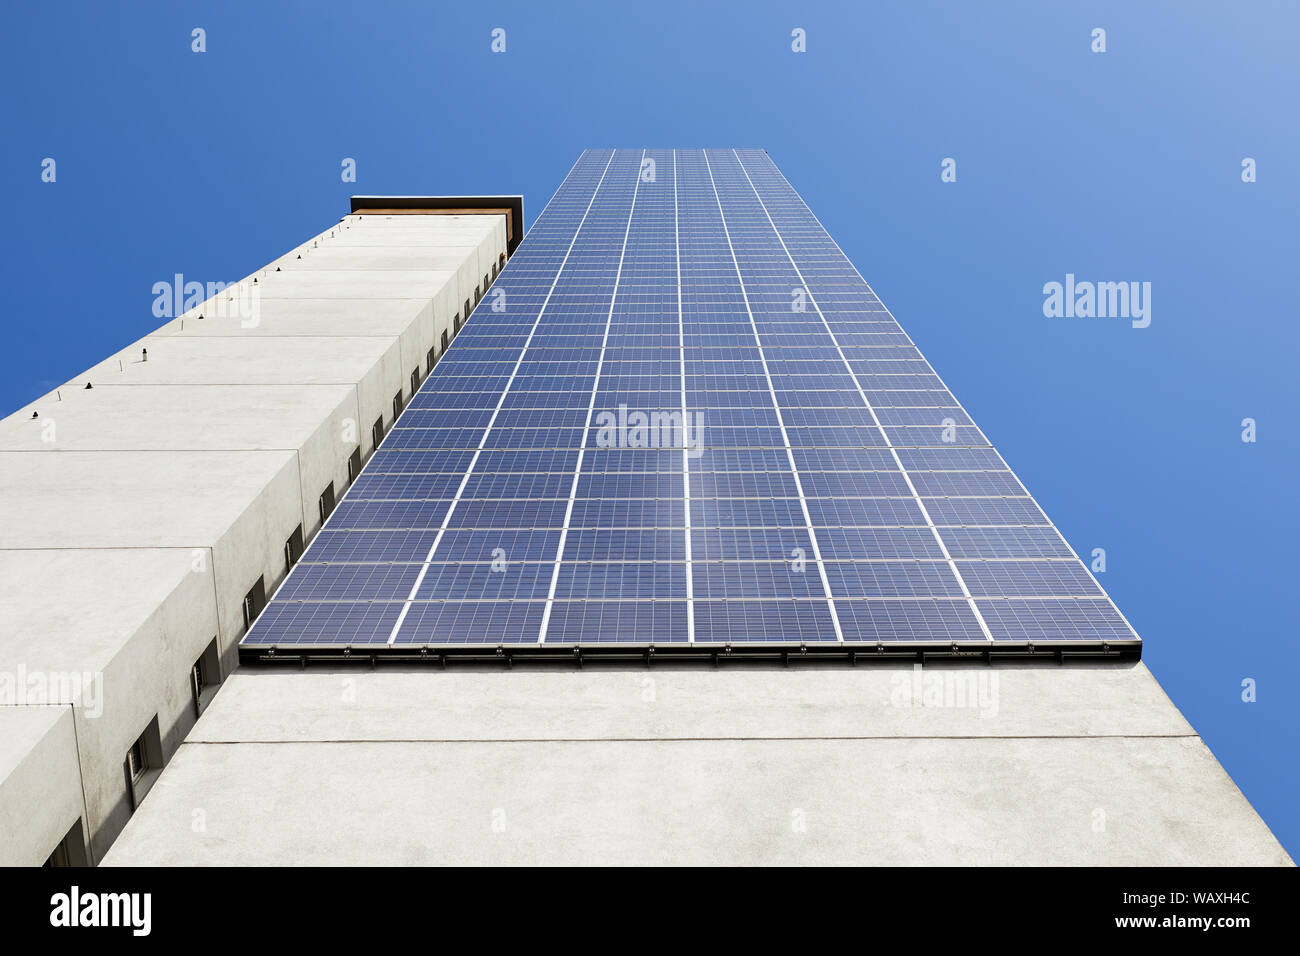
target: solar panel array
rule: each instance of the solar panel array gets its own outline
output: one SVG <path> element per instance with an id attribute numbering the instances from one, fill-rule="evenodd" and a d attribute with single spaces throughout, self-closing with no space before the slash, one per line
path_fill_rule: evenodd
<path id="1" fill-rule="evenodd" d="M 659 647 L 1100 644 L 1137 642 L 1137 636 L 1031 497 L 764 152 L 749 150 L 591 150 L 584 153 L 475 312 L 245 640 L 245 648 Z"/>

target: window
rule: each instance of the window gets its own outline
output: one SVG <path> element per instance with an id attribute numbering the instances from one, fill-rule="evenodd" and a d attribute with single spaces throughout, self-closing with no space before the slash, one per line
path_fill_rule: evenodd
<path id="1" fill-rule="evenodd" d="M 319 497 L 318 506 L 320 519 L 322 524 L 326 521 L 334 509 L 336 502 L 333 480 L 326 487 Z"/>
<path id="2" fill-rule="evenodd" d="M 348 479 L 349 487 L 355 480 L 361 470 L 361 449 L 359 445 L 348 458 Z"/>
<path id="3" fill-rule="evenodd" d="M 132 782 L 137 781 L 143 774 L 146 768 L 145 757 L 145 746 L 143 736 L 135 741 L 128 752 L 127 759 L 127 766 Z"/>
<path id="4" fill-rule="evenodd" d="M 494 280 L 497 277 L 499 270 L 498 262 L 494 261 L 492 265 L 492 276 Z"/>
<path id="5" fill-rule="evenodd" d="M 411 373 L 410 379 L 411 385 L 411 394 L 414 395 L 418 389 L 420 380 L 419 368 L 417 366 Z"/>
<path id="6" fill-rule="evenodd" d="M 215 693 L 220 681 L 220 670 L 217 638 L 214 636 L 203 653 L 191 668 L 190 681 L 196 717 L 200 716 Z"/>
<path id="7" fill-rule="evenodd" d="M 460 314 L 458 313 L 453 316 L 453 336 L 458 333 L 461 327 L 461 323 Z M 444 337 L 446 334 L 444 331 Z"/>
<path id="8" fill-rule="evenodd" d="M 131 783 L 143 777 L 145 764 L 144 759 L 144 737 L 139 737 L 126 753 L 126 769 L 131 771 Z"/>
<path id="9" fill-rule="evenodd" d="M 476 306 L 481 299 L 481 286 L 476 285 L 474 295 L 474 302 Z"/>
<path id="10" fill-rule="evenodd" d="M 445 353 L 449 344 L 447 331 L 443 330 L 441 334 L 441 349 L 442 353 Z M 459 315 L 456 315 L 455 318 L 457 329 L 459 325 Z"/>
<path id="11" fill-rule="evenodd" d="M 284 553 L 286 561 L 286 575 L 301 556 L 304 549 L 303 527 L 301 522 L 286 541 L 284 547 Z"/>
<path id="12" fill-rule="evenodd" d="M 431 347 L 428 351 L 426 356 L 427 364 L 426 376 L 432 372 L 437 360 L 435 347 Z"/>
<path id="13" fill-rule="evenodd" d="M 469 297 L 464 301 L 463 314 L 467 320 L 469 316 L 471 309 L 471 303 Z"/>
<path id="14" fill-rule="evenodd" d="M 395 423 L 403 408 L 403 394 L 400 389 L 395 395 L 392 402 L 394 422 Z"/>
<path id="15" fill-rule="evenodd" d="M 486 290 L 490 284 L 489 275 L 485 273 L 483 280 L 483 289 Z"/>
<path id="16" fill-rule="evenodd" d="M 259 577 L 254 585 L 246 595 L 243 602 L 243 610 L 245 629 L 249 628 L 265 606 L 266 602 L 264 581 L 264 577 Z"/>
<path id="17" fill-rule="evenodd" d="M 384 430 L 382 416 L 380 416 L 374 423 L 372 427 L 372 437 L 375 450 L 379 448 L 384 435 Z"/>
<path id="18" fill-rule="evenodd" d="M 46 860 L 44 867 L 48 868 L 61 867 L 84 867 L 89 865 L 82 824 L 79 818 Z"/>
<path id="19" fill-rule="evenodd" d="M 137 808 L 160 772 L 163 763 L 157 716 L 155 715 L 143 732 L 130 746 L 124 764 L 128 793 L 131 799 L 132 810 Z"/>

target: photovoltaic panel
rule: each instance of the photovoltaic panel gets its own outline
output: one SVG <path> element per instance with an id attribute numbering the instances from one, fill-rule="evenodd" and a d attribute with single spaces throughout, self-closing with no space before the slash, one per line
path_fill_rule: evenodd
<path id="1" fill-rule="evenodd" d="M 584 153 L 300 561 L 241 643 L 247 656 L 276 653 L 631 650 L 720 652 L 729 649 L 976 652 L 993 649 L 1139 652 L 1138 637 L 984 435 L 763 151 L 745 150 L 590 150 Z"/>

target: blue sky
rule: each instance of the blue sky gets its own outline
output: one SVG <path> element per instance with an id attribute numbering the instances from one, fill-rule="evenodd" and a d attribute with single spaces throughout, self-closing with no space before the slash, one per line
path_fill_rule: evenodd
<path id="1" fill-rule="evenodd" d="M 1145 661 L 1291 853 L 1300 852 L 1296 566 L 1300 328 L 1294 291 L 1300 199 L 1298 6 L 1290 3 L 905 3 L 406 4 L 222 3 L 6 4 L 7 55 L 2 62 L 8 222 L 2 232 L 7 348 L 0 352 L 0 413 L 16 409 L 154 327 L 152 285 L 179 272 L 201 281 L 236 280 L 345 213 L 350 193 L 524 193 L 526 214 L 536 215 L 584 146 L 764 146 L 1080 553 L 1106 548 L 1109 568 L 1100 579 L 1146 641 Z M 1117 319 L 1044 318 L 1042 285 L 1065 277 L 1152 283 L 1152 325 L 1142 330 Z M 356 185 L 340 181 L 342 158 L 357 160 Z M 807 30 L 807 53 L 790 51 L 792 28 Z M 957 160 L 957 182 L 940 182 L 942 158 Z M 506 29 L 506 53 L 489 51 L 492 28 Z M 1107 53 L 1090 52 L 1093 28 L 1107 30 Z M 192 28 L 207 30 L 207 53 L 191 52 Z M 1258 182 L 1242 183 L 1242 158 L 1256 159 Z M 57 182 L 41 182 L 43 158 L 56 159 Z M 1240 441 L 1245 417 L 1257 420 L 1258 441 Z M 1257 680 L 1257 702 L 1240 700 L 1244 678 Z"/>

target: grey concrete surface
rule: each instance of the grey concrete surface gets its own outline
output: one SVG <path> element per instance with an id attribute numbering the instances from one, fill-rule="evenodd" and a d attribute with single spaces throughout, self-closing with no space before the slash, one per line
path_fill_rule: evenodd
<path id="1" fill-rule="evenodd" d="M 195 721 L 190 669 L 216 637 L 224 675 L 236 666 L 235 645 L 244 631 L 243 598 L 260 576 L 269 596 L 286 574 L 284 542 L 300 524 L 308 543 L 320 526 L 319 495 L 332 482 L 337 499 L 347 489 L 349 455 L 373 453 L 372 423 L 393 427 L 395 394 L 409 401 L 412 371 L 422 380 L 457 312 L 506 246 L 504 216 L 349 217 L 0 421 L 0 689 L 20 678 L 58 688 L 48 712 L 66 715 L 48 726 L 30 723 L 20 698 L 0 699 L 0 734 L 11 729 L 25 756 L 0 778 L 0 838 L 7 862 L 40 864 L 80 817 L 93 861 L 103 854 L 133 811 L 123 765 L 127 749 L 156 717 L 163 760 L 169 758 Z M 255 283 L 258 293 L 251 316 L 219 306 Z M 87 676 L 90 696 L 66 679 Z"/>
<path id="2" fill-rule="evenodd" d="M 202 320 L 189 313 L 167 323 L 154 332 L 154 336 L 183 335 L 187 337 L 241 337 L 290 336 L 331 337 L 337 335 L 352 337 L 376 336 L 390 339 L 400 335 L 411 325 L 411 316 L 430 306 L 427 301 L 419 299 L 394 299 L 376 300 L 360 311 L 351 299 L 300 298 L 296 299 L 267 299 L 262 301 L 257 324 L 247 324 L 236 314 L 205 313 Z"/>
<path id="3" fill-rule="evenodd" d="M 172 755 L 196 719 L 185 675 L 220 629 L 211 559 L 197 562 L 192 549 L 110 548 L 0 550 L 0 621 L 0 684 L 7 674 L 19 674 L 32 684 L 26 696 L 45 687 L 44 703 L 62 705 L 69 718 L 73 769 L 81 772 L 75 803 L 85 808 L 55 832 L 44 827 L 42 841 L 60 838 L 78 816 L 85 819 L 94 858 L 102 854 L 131 813 L 130 797 L 124 786 L 123 764 L 127 750 L 156 716 L 164 758 Z M 54 788 L 69 778 L 52 762 L 41 798 L 58 803 L 69 799 Z M 31 601 L 31 594 L 41 594 L 43 601 Z"/>
<path id="4" fill-rule="evenodd" d="M 392 338 L 356 336 L 302 337 L 261 336 L 245 334 L 227 336 L 179 335 L 147 337 L 94 367 L 84 378 L 99 387 L 110 385 L 208 385 L 357 384 L 395 348 Z M 141 348 L 148 348 L 148 361 L 142 360 Z"/>
<path id="5" fill-rule="evenodd" d="M 340 428 L 343 414 L 357 415 L 352 383 L 327 385 L 267 384 L 242 387 L 229 385 L 159 384 L 149 388 L 114 388 L 111 380 L 92 390 L 69 389 L 57 407 L 35 422 L 11 418 L 0 421 L 0 450 L 48 452 L 130 450 L 298 450 L 324 426 Z M 56 423 L 54 441 L 44 439 L 49 421 Z"/>
<path id="6" fill-rule="evenodd" d="M 0 472 L 5 478 L 0 502 L 0 549 L 127 547 L 201 547 L 211 545 L 240 521 L 250 503 L 277 480 L 288 480 L 286 517 L 300 513 L 294 452 L 225 451 L 172 454 L 167 452 L 69 451 L 52 454 L 0 451 Z M 281 520 L 268 530 L 289 532 L 297 520 L 285 527 Z"/>
<path id="7" fill-rule="evenodd" d="M 892 736 L 1176 736 L 1194 733 L 1141 663 L 1129 665 L 909 668 L 843 666 L 775 668 L 736 666 L 721 669 L 679 668 L 575 670 L 561 669 L 404 670 L 244 668 L 227 683 L 219 700 L 189 736 L 191 742 L 271 742 L 327 740 L 450 740 L 744 738 Z M 936 701 L 936 688 L 944 693 L 944 706 L 926 706 Z"/>
<path id="8" fill-rule="evenodd" d="M 67 706 L 36 706 L 0 705 L 0 836 L 0 866 L 16 866 L 45 861 L 63 837 L 84 814 L 76 741 L 71 708 Z"/>
<path id="9" fill-rule="evenodd" d="M 202 864 L 229 865 L 537 864 L 1289 864 L 1289 858 L 1141 664 L 1082 667 L 981 667 L 765 669 L 408 670 L 241 670 L 223 690 L 105 860 L 108 865 Z"/>

